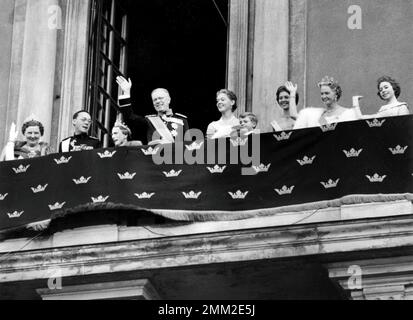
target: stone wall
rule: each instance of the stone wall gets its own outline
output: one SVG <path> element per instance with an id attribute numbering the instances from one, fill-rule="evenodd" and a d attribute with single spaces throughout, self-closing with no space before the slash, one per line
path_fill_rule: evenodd
<path id="1" fill-rule="evenodd" d="M 11 50 L 13 26 L 13 20 L 15 0 L 2 0 L 0 14 L 0 41 L 2 50 L 2 54 L 0 56 L 0 110 L 0 147 L 2 148 L 8 136 L 8 128 L 6 127 L 7 117 L 4 115 L 7 115 L 8 94 L 9 88 L 11 54 Z"/>
<path id="2" fill-rule="evenodd" d="M 376 80 L 383 75 L 390 75 L 396 78 L 400 82 L 402 89 L 400 100 L 413 104 L 413 80 L 411 76 L 413 72 L 413 51 L 411 47 L 413 40 L 413 27 L 411 20 L 413 13 L 413 2 L 409 0 L 366 0 L 360 1 L 326 0 L 312 0 L 307 3 L 308 8 L 307 41 L 307 106 L 321 106 L 321 101 L 317 84 L 323 76 L 330 75 L 340 82 L 343 90 L 342 105 L 351 107 L 352 101 L 352 95 L 363 95 L 362 108 L 363 113 L 371 114 L 376 112 L 383 103 L 377 95 Z M 355 11 L 348 12 L 350 5 L 358 5 L 361 11 L 361 29 L 351 29 L 348 24 L 353 25 L 356 21 L 352 19 Z"/>

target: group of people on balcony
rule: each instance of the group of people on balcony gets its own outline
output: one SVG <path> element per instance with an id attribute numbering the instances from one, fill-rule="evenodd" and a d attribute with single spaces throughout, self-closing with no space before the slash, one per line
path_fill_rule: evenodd
<path id="1" fill-rule="evenodd" d="M 270 123 L 274 131 L 285 131 L 319 126 L 334 123 L 364 119 L 397 116 L 410 114 L 407 104 L 398 101 L 401 91 L 399 84 L 391 77 L 385 76 L 378 79 L 377 83 L 378 95 L 385 103 L 375 115 L 363 115 L 360 110 L 359 100 L 363 97 L 354 95 L 352 108 L 347 108 L 340 105 L 339 101 L 342 95 L 342 90 L 337 81 L 330 77 L 325 77 L 318 85 L 324 106 L 320 108 L 310 107 L 302 109 L 300 113 L 296 113 L 299 100 L 296 85 L 288 81 L 285 85 L 278 88 L 276 92 L 276 103 L 282 110 L 282 116 Z M 144 117 L 132 112 L 131 93 L 132 82 L 122 77 L 117 77 L 117 82 L 122 90 L 122 94 L 119 98 L 119 103 L 124 122 L 116 121 L 112 131 L 112 139 L 116 147 L 127 146 L 141 146 L 142 142 L 131 140 L 132 134 L 130 127 L 134 126 L 143 128 L 147 131 L 148 144 L 172 143 L 180 136 L 182 137 L 189 128 L 186 116 L 178 113 L 173 113 L 170 107 L 171 98 L 169 92 L 162 88 L 155 89 L 151 94 L 153 104 L 156 114 Z M 253 113 L 248 112 L 242 114 L 237 118 L 235 114 L 237 107 L 237 95 L 228 89 L 223 89 L 217 92 L 217 108 L 221 115 L 220 119 L 209 124 L 206 133 L 207 139 L 213 139 L 227 137 L 234 135 L 246 135 L 260 133 L 257 129 L 258 119 Z M 16 140 L 19 133 L 13 122 L 10 130 L 9 139 L 0 156 L 0 161 L 29 158 L 47 155 L 50 151 L 49 145 L 40 140 L 44 133 L 44 125 L 32 117 L 23 123 L 21 131 L 25 139 L 21 141 Z M 73 115 L 74 135 L 63 140 L 59 145 L 59 152 L 69 152 L 95 149 L 102 147 L 101 141 L 88 135 L 92 121 L 91 116 L 86 110 L 80 110 Z"/>

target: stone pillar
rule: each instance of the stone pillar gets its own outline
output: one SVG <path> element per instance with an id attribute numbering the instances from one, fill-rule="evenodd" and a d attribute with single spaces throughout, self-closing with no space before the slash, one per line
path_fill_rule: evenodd
<path id="1" fill-rule="evenodd" d="M 58 0 L 16 0 L 15 8 L 13 38 L 11 76 L 8 103 L 8 126 L 13 121 L 17 121 L 19 128 L 27 117 L 33 114 L 42 122 L 45 127 L 44 141 L 50 141 L 51 123 L 52 116 L 56 53 L 56 41 L 57 29 L 52 27 L 50 23 L 51 15 L 50 8 L 58 4 Z"/>
<path id="2" fill-rule="evenodd" d="M 300 98 L 298 109 L 299 110 L 304 106 L 306 106 L 306 100 L 307 74 L 306 72 L 307 64 L 307 0 L 290 0 L 290 21 L 289 44 L 289 73 L 288 78 L 293 82 L 298 84 L 298 91 Z"/>
<path id="3" fill-rule="evenodd" d="M 85 107 L 85 97 L 88 39 L 88 24 L 90 0 L 79 1 L 75 0 L 16 0 L 14 10 L 10 80 L 5 128 L 5 136 L 13 120 L 20 127 L 25 119 L 33 113 L 45 126 L 44 141 L 49 141 L 55 150 L 59 141 L 72 133 L 71 117 L 74 112 Z"/>
<path id="4" fill-rule="evenodd" d="M 91 300 L 114 299 L 118 300 L 120 299 L 143 300 L 158 300 L 160 299 L 158 294 L 148 279 L 141 279 L 137 280 L 115 282 L 97 283 L 73 286 L 64 286 L 63 281 L 61 287 L 42 289 L 37 289 L 37 292 L 43 300 Z"/>
<path id="5" fill-rule="evenodd" d="M 60 91 L 55 94 L 61 99 L 57 99 L 54 117 L 56 124 L 53 128 L 53 134 L 52 138 L 53 144 L 57 145 L 58 142 L 72 134 L 72 115 L 77 111 L 85 108 L 85 94 L 87 82 L 86 76 L 87 66 L 88 38 L 88 28 L 90 9 L 90 0 L 65 0 L 64 38 L 61 50 L 63 50 L 62 59 L 59 63 L 61 70 L 61 82 L 56 85 L 56 89 Z"/>
<path id="6" fill-rule="evenodd" d="M 281 114 L 281 110 L 275 107 L 276 91 L 277 87 L 284 84 L 288 79 L 289 12 L 289 0 L 260 0 L 256 2 L 255 15 L 254 48 L 253 83 L 252 110 L 259 117 L 259 128 L 263 131 L 271 131 L 270 122 L 275 119 Z"/>
<path id="7" fill-rule="evenodd" d="M 8 98 L 11 63 L 11 53 L 13 30 L 14 29 L 12 16 L 15 11 L 15 0 L 4 0 L 1 2 L 0 21 L 0 42 L 2 45 L 2 53 L 0 57 L 0 77 L 2 80 L 0 83 L 0 114 L 2 115 L 0 118 L 0 149 L 4 146 L 7 141 L 9 132 L 9 124 L 11 121 L 8 122 Z"/>
<path id="8" fill-rule="evenodd" d="M 335 263 L 327 265 L 330 278 L 340 286 L 348 293 L 349 297 L 355 300 L 413 300 L 413 256 L 403 256 L 403 257 L 376 259 L 357 261 Z"/>
<path id="9" fill-rule="evenodd" d="M 26 20 L 27 0 L 16 0 L 14 8 L 13 25 L 11 52 L 10 74 L 6 114 L 5 133 L 5 143 L 8 137 L 8 131 L 12 122 L 16 122 L 17 120 L 18 103 L 21 81 L 21 63 L 23 52 L 24 36 Z"/>
<path id="10" fill-rule="evenodd" d="M 238 112 L 244 112 L 247 102 L 247 71 L 249 44 L 248 40 L 249 20 L 249 0 L 245 0 L 241 1 L 237 0 L 230 0 L 229 36 L 228 59 L 228 72 L 227 87 L 236 93 L 238 100 Z"/>

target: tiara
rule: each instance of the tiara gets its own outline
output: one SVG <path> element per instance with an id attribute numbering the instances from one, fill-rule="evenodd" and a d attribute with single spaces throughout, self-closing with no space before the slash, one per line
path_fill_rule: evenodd
<path id="1" fill-rule="evenodd" d="M 318 83 L 318 87 L 320 87 L 324 85 L 330 86 L 332 85 L 337 86 L 338 84 L 338 82 L 332 77 L 326 76 L 322 78 L 321 82 Z"/>
<path id="2" fill-rule="evenodd" d="M 129 127 L 123 122 L 118 120 L 117 119 L 114 125 L 114 127 L 118 127 L 124 130 L 128 131 L 129 135 L 131 135 L 131 131 Z"/>
<path id="3" fill-rule="evenodd" d="M 23 124 L 30 122 L 37 122 L 41 123 L 41 121 L 33 114 L 30 115 L 30 116 L 26 118 L 23 122 Z"/>

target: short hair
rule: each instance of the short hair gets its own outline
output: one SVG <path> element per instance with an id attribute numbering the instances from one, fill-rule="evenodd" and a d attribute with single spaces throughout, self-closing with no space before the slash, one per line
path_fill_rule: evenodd
<path id="1" fill-rule="evenodd" d="M 118 121 L 116 121 L 113 128 L 119 128 L 122 133 L 127 136 L 127 139 L 128 141 L 132 134 L 130 129 L 125 123 Z"/>
<path id="2" fill-rule="evenodd" d="M 154 89 L 151 93 L 151 97 L 155 91 L 161 91 L 165 92 L 170 98 L 170 94 L 168 90 L 164 88 L 158 88 Z"/>
<path id="3" fill-rule="evenodd" d="M 256 115 L 253 113 L 249 112 L 245 112 L 243 113 L 239 116 L 240 120 L 242 118 L 249 118 L 251 122 L 253 122 L 255 124 L 255 128 L 256 127 L 258 123 L 258 119 Z"/>
<path id="4" fill-rule="evenodd" d="M 23 135 L 24 135 L 28 127 L 33 127 L 37 126 L 39 129 L 41 136 L 43 136 L 44 132 L 44 128 L 43 124 L 39 121 L 35 120 L 29 120 L 24 123 L 23 122 L 22 129 L 21 128 Z"/>
<path id="5" fill-rule="evenodd" d="M 401 90 L 399 83 L 396 80 L 389 76 L 381 76 L 377 81 L 377 89 L 379 90 L 378 93 L 377 93 L 380 98 L 383 99 L 380 94 L 380 84 L 384 82 L 386 82 L 390 83 L 394 91 L 396 99 L 400 96 Z"/>
<path id="6" fill-rule="evenodd" d="M 90 113 L 86 110 L 81 110 L 77 111 L 75 114 L 74 112 L 73 119 L 74 120 L 76 120 L 78 117 L 80 113 L 86 113 L 91 117 L 92 117 Z"/>
<path id="7" fill-rule="evenodd" d="M 320 88 L 323 86 L 327 86 L 336 93 L 337 99 L 337 101 L 340 100 L 340 99 L 342 95 L 342 91 L 341 87 L 338 82 L 331 77 L 325 76 L 318 85 L 319 89 Z"/>
<path id="8" fill-rule="evenodd" d="M 282 92 L 285 92 L 289 94 L 289 95 L 291 94 L 289 90 L 285 87 L 287 86 L 281 86 L 277 89 L 276 94 L 276 100 L 278 104 L 279 102 L 279 97 Z M 299 95 L 297 91 L 295 101 L 298 106 L 299 99 Z"/>
<path id="9" fill-rule="evenodd" d="M 232 91 L 227 89 L 222 89 L 218 91 L 216 95 L 217 96 L 221 94 L 225 94 L 231 100 L 235 102 L 233 106 L 232 107 L 232 112 L 233 112 L 238 108 L 237 103 L 237 98 L 236 94 Z"/>

